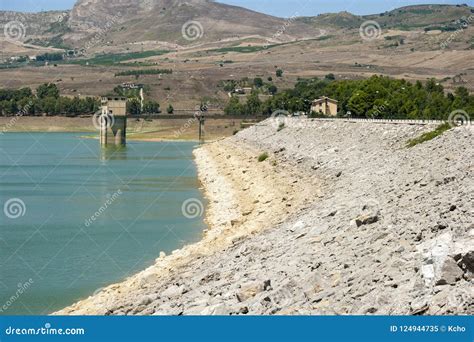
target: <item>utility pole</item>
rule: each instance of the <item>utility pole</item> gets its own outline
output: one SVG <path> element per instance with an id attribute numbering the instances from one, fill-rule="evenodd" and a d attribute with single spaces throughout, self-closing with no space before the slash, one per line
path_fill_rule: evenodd
<path id="1" fill-rule="evenodd" d="M 199 122 L 199 141 L 202 141 L 203 139 L 203 132 L 204 134 L 203 128 L 205 124 L 205 116 L 201 114 L 200 114 L 198 118 Z"/>
<path id="2" fill-rule="evenodd" d="M 199 141 L 202 141 L 203 139 L 204 132 L 203 128 L 205 124 L 205 119 L 204 112 L 205 114 L 208 110 L 208 108 L 206 104 L 201 103 L 199 113 L 198 119 L 199 123 Z"/>

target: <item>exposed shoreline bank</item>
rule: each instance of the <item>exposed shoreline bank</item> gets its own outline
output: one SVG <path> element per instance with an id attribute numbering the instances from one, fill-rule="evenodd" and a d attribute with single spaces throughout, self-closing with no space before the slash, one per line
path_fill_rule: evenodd
<path id="1" fill-rule="evenodd" d="M 299 121 L 290 120 L 282 131 L 269 121 L 244 131 L 234 137 L 201 147 L 195 151 L 199 176 L 210 204 L 206 218 L 209 228 L 200 242 L 159 258 L 152 267 L 87 299 L 56 313 L 68 315 L 120 315 L 299 314 L 472 314 L 473 282 L 468 263 L 474 237 L 472 222 L 473 169 L 474 152 L 472 146 L 473 128 L 456 128 L 433 140 L 410 149 L 406 148 L 407 141 L 431 129 L 430 125 L 378 125 L 342 122 L 309 122 L 303 127 Z M 261 163 L 256 160 L 263 151 L 270 157 Z"/>
<path id="2" fill-rule="evenodd" d="M 199 139 L 198 134 L 198 123 L 196 119 L 168 118 L 138 119 L 129 117 L 127 125 L 127 139 L 131 141 L 196 141 Z M 91 117 L 29 117 L 23 116 L 21 117 L 0 117 L 0 133 L 98 133 L 98 132 Z M 228 118 L 209 119 L 206 123 L 204 132 L 206 141 L 212 141 L 226 137 L 232 136 L 236 131 L 240 130 L 244 120 Z"/>
<path id="3" fill-rule="evenodd" d="M 105 314 L 120 305 L 117 295 L 125 297 L 141 287 L 152 286 L 154 282 L 173 284 L 172 277 L 183 269 L 188 269 L 189 265 L 204 257 L 209 257 L 241 242 L 248 237 L 284 220 L 290 213 L 289 207 L 300 208 L 304 202 L 303 194 L 309 195 L 310 189 L 316 189 L 316 185 L 309 187 L 302 185 L 288 184 L 293 175 L 286 173 L 275 173 L 275 167 L 268 163 L 258 163 L 257 158 L 261 151 L 248 146 L 239 146 L 233 142 L 224 142 L 223 144 L 209 143 L 195 150 L 195 158 L 198 168 L 198 174 L 206 198 L 209 202 L 205 220 L 209 228 L 204 232 L 202 240 L 196 243 L 175 251 L 169 257 L 163 254 L 156 260 L 156 264 L 144 271 L 130 277 L 122 283 L 113 285 L 103 290 L 98 294 L 55 313 L 60 314 L 86 315 Z M 163 314 L 178 314 L 170 309 Z M 256 186 L 250 188 L 247 181 Z M 151 314 L 155 312 L 141 312 L 141 314 Z M 240 179 L 245 172 L 245 180 Z M 281 197 L 282 202 L 278 202 L 277 197 Z M 172 285 L 171 289 L 176 290 Z"/>

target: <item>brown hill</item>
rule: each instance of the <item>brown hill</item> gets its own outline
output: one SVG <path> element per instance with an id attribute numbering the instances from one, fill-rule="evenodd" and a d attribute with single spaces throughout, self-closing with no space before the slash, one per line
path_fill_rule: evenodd
<path id="1" fill-rule="evenodd" d="M 238 7 L 213 2 L 206 0 L 125 0 L 118 3 L 104 0 L 79 0 L 71 12 L 68 24 L 71 32 L 64 35 L 64 40 L 76 46 L 78 42 L 83 42 L 93 35 L 102 35 L 103 41 L 112 41 L 118 45 L 144 41 L 162 41 L 184 45 L 194 42 L 193 38 L 197 35 L 200 43 L 209 42 L 253 36 L 282 41 L 287 41 L 311 35 L 319 34 L 318 30 L 302 22 L 283 29 L 285 20 Z M 183 26 L 191 21 L 197 22 L 187 33 L 183 35 Z"/>
<path id="2" fill-rule="evenodd" d="M 299 21 L 321 27 L 323 26 L 338 29 L 358 29 L 362 23 L 368 20 L 373 20 L 378 22 L 382 28 L 391 29 L 412 30 L 428 28 L 444 28 L 447 30 L 456 30 L 459 26 L 460 22 L 465 21 L 474 13 L 474 9 L 467 5 L 415 5 L 398 8 L 393 10 L 378 14 L 359 16 L 346 12 L 322 14 L 314 17 L 306 17 L 298 18 Z"/>
<path id="3" fill-rule="evenodd" d="M 211 0 L 122 0 L 118 1 L 96 0 L 78 0 L 73 9 L 67 12 L 47 12 L 32 14 L 9 12 L 0 12 L 0 26 L 16 19 L 25 25 L 26 33 L 22 42 L 46 47 L 67 48 L 76 48 L 87 47 L 91 53 L 101 52 L 94 48 L 106 46 L 113 47 L 115 51 L 136 50 L 144 43 L 146 49 L 156 49 L 160 42 L 183 45 L 217 42 L 241 41 L 247 38 L 255 38 L 257 43 L 263 44 L 267 42 L 285 42 L 308 38 L 315 38 L 328 33 L 337 37 L 340 30 L 358 30 L 363 21 L 376 20 L 382 28 L 404 30 L 440 29 L 449 32 L 459 28 L 459 21 L 469 17 L 474 11 L 471 6 L 463 5 L 421 5 L 404 7 L 388 12 L 366 16 L 357 16 L 347 12 L 324 14 L 314 17 L 305 17 L 293 19 L 282 19 L 234 6 L 217 3 Z M 183 32 L 183 27 L 189 30 Z"/>

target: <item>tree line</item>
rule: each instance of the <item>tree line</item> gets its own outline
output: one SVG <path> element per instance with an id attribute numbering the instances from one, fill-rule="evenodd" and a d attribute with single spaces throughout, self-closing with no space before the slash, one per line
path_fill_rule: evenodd
<path id="1" fill-rule="evenodd" d="M 75 97 L 73 98 L 61 96 L 58 87 L 54 84 L 49 83 L 41 85 L 36 89 L 36 93 L 33 93 L 32 89 L 27 87 L 18 89 L 0 89 L 0 115 L 7 116 L 20 114 L 23 115 L 40 115 L 44 114 L 51 115 L 70 115 L 91 114 L 96 112 L 100 107 L 100 100 L 91 97 L 83 98 Z"/>
<path id="2" fill-rule="evenodd" d="M 236 97 L 231 98 L 225 109 L 225 113 L 231 115 L 269 115 L 278 110 L 285 110 L 289 112 L 303 112 L 310 113 L 311 103 L 314 99 L 327 96 L 339 101 L 339 116 L 343 117 L 349 114 L 353 117 L 364 118 L 397 119 L 436 119 L 443 120 L 448 118 L 450 113 L 456 110 L 463 110 L 469 113 L 474 113 L 474 98 L 465 87 L 459 87 L 453 93 L 445 91 L 444 87 L 433 78 L 423 83 L 419 81 L 414 83 L 382 76 L 373 76 L 363 80 L 335 80 L 331 77 L 306 79 L 300 79 L 292 89 L 282 91 L 265 101 L 261 102 L 256 91 L 249 95 L 245 104 L 240 102 Z"/>
<path id="3" fill-rule="evenodd" d="M 60 92 L 57 85 L 51 83 L 40 85 L 35 92 L 29 87 L 17 89 L 0 89 L 0 115 L 6 116 L 19 115 L 29 116 L 38 115 L 60 115 L 73 116 L 90 114 L 94 114 L 99 110 L 101 105 L 99 99 L 94 97 L 78 98 L 80 97 L 68 97 L 60 96 Z M 119 95 L 128 97 L 127 108 L 127 112 L 132 115 L 139 115 L 143 113 L 151 113 L 149 114 L 161 113 L 160 104 L 153 100 L 145 100 L 143 104 L 143 109 L 137 94 L 133 93 L 130 97 L 122 93 Z M 170 113 L 170 108 L 167 109 L 168 113 Z"/>

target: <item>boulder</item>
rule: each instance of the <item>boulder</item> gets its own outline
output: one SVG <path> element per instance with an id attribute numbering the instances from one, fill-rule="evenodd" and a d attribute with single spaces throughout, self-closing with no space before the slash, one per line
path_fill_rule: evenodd
<path id="1" fill-rule="evenodd" d="M 236 295 L 239 302 L 244 302 L 262 292 L 265 291 L 267 284 L 262 282 L 253 282 L 255 283 L 250 283 L 243 286 L 242 286 L 240 290 Z"/>
<path id="2" fill-rule="evenodd" d="M 365 214 L 361 215 L 355 219 L 355 222 L 358 228 L 364 225 L 369 225 L 375 223 L 379 220 L 379 213 L 377 212 L 378 213 L 369 214 Z"/>
<path id="3" fill-rule="evenodd" d="M 172 298 L 177 297 L 181 295 L 185 292 L 185 290 L 184 286 L 181 286 L 173 285 L 169 287 L 164 291 L 163 291 L 161 295 L 164 297 Z"/>
<path id="4" fill-rule="evenodd" d="M 447 258 L 442 267 L 439 277 L 436 282 L 436 285 L 454 285 L 457 281 L 461 280 L 464 272 L 462 270 L 457 264 L 453 258 Z"/>
<path id="5" fill-rule="evenodd" d="M 470 251 L 462 256 L 458 264 L 466 274 L 467 277 L 473 279 L 474 277 L 474 251 Z"/>

